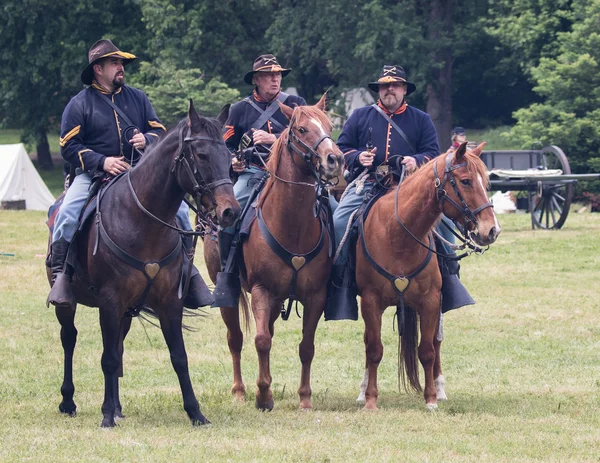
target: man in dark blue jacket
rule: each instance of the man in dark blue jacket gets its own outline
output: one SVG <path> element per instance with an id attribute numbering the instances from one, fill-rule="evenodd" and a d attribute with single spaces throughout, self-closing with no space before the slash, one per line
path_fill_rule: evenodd
<path id="1" fill-rule="evenodd" d="M 264 54 L 257 57 L 253 64 L 253 69 L 245 74 L 243 82 L 254 87 L 251 95 L 232 105 L 225 127 L 224 139 L 232 154 L 232 168 L 237 177 L 234 187 L 234 195 L 243 210 L 255 185 L 265 173 L 264 164 L 268 159 L 271 147 L 290 123 L 280 109 L 278 101 L 291 107 L 307 105 L 302 97 L 287 94 L 281 91 L 281 81 L 291 70 L 282 67 L 273 54 Z M 236 303 L 238 282 L 235 268 L 227 268 L 227 274 L 219 272 L 214 292 L 216 306 L 228 306 Z M 219 232 L 219 248 L 223 271 L 227 261 L 235 235 L 235 227 L 231 226 Z"/>
<path id="2" fill-rule="evenodd" d="M 408 173 L 415 170 L 440 154 L 437 133 L 429 115 L 407 104 L 404 98 L 416 90 L 415 84 L 407 81 L 404 69 L 397 65 L 384 65 L 377 81 L 368 83 L 370 89 L 379 95 L 378 103 L 355 110 L 345 123 L 337 143 L 344 154 L 349 176 L 347 180 L 350 185 L 361 173 L 366 172 L 359 181 L 349 187 L 345 197 L 340 203 L 333 216 L 337 244 L 343 240 L 351 214 L 362 204 L 366 192 L 372 189 L 374 172 L 392 156 L 403 156 L 402 164 Z M 326 320 L 357 319 L 357 314 L 351 308 L 357 305 L 349 299 L 356 296 L 347 291 L 338 291 L 342 285 L 349 261 L 349 246 L 345 245 L 340 251 L 332 271 L 332 283 L 329 288 L 328 305 L 325 314 Z"/>
<path id="3" fill-rule="evenodd" d="M 76 176 L 68 189 L 55 221 L 51 247 L 51 264 L 54 282 L 47 302 L 58 306 L 71 305 L 74 299 L 70 286 L 71 269 L 65 263 L 69 247 L 76 234 L 82 209 L 87 198 L 92 179 L 95 175 L 105 173 L 115 176 L 128 170 L 136 158 L 134 148 L 140 152 L 166 130 L 158 118 L 147 96 L 143 92 L 124 84 L 124 67 L 135 59 L 134 55 L 120 51 L 110 40 L 102 39 L 93 44 L 88 53 L 88 65 L 81 74 L 81 80 L 87 87 L 71 99 L 64 111 L 61 122 L 60 144 L 62 158 L 76 168 Z M 207 289 L 196 270 L 192 279 L 185 307 L 198 307 L 196 297 L 201 293 L 205 298 Z M 187 206 L 184 202 L 177 215 L 182 227 L 191 230 Z M 119 113 L 110 106 L 108 100 L 118 107 L 131 123 L 130 128 Z"/>

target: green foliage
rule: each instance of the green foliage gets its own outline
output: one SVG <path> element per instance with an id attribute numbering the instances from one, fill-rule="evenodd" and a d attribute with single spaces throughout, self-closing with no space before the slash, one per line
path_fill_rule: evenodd
<path id="1" fill-rule="evenodd" d="M 543 103 L 537 103 L 516 112 L 517 124 L 512 131 L 512 135 L 525 147 L 539 140 L 543 145 L 556 144 L 564 150 L 574 172 L 584 172 L 599 168 L 598 155 L 600 148 L 600 26 L 598 19 L 600 12 L 600 0 L 578 0 L 573 2 L 573 16 L 575 20 L 571 31 L 558 34 L 559 52 L 555 58 L 542 58 L 538 66 L 530 70 L 536 82 L 534 89 L 543 99 Z"/>
<path id="2" fill-rule="evenodd" d="M 223 105 L 239 99 L 239 92 L 215 78 L 205 81 L 206 77 L 199 69 L 193 68 L 180 69 L 176 67 L 173 63 L 158 59 L 158 66 L 146 61 L 141 63 L 139 73 L 130 79 L 132 85 L 141 87 L 147 94 L 160 119 L 166 124 L 172 124 L 183 118 L 187 113 L 190 97 L 194 102 L 196 109 L 204 115 L 215 117 L 219 112 Z"/>

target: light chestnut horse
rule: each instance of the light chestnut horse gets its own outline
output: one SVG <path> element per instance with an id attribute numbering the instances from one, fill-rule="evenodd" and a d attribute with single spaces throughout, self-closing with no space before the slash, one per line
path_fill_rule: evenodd
<path id="1" fill-rule="evenodd" d="M 428 410 L 437 408 L 437 400 L 445 398 L 440 356 L 440 341 L 436 339 L 440 318 L 441 294 L 442 281 L 435 253 L 429 251 L 427 247 L 435 248 L 430 233 L 442 213 L 459 223 L 476 244 L 484 246 L 494 243 L 501 230 L 486 192 L 487 188 L 486 168 L 480 157 L 484 143 L 471 151 L 466 150 L 467 143 L 463 143 L 455 153 L 450 152 L 434 159 L 409 177 L 397 188 L 393 188 L 375 203 L 365 221 L 357 243 L 356 279 L 361 301 L 361 310 L 365 325 L 366 368 L 363 383 L 365 409 L 377 409 L 377 370 L 383 355 L 381 336 L 382 315 L 387 307 L 404 304 L 404 331 L 401 342 L 402 371 L 405 388 L 421 391 L 417 361 L 417 353 L 425 374 L 424 396 Z M 417 321 L 420 321 L 420 340 L 417 351 Z M 375 270 L 373 261 L 385 271 Z"/>
<path id="2" fill-rule="evenodd" d="M 251 306 L 256 325 L 255 344 L 259 360 L 259 370 L 255 404 L 258 409 L 271 410 L 274 405 L 271 388 L 270 353 L 275 322 L 281 313 L 283 303 L 289 296 L 291 286 L 295 286 L 295 299 L 303 304 L 303 334 L 299 349 L 302 366 L 299 392 L 301 409 L 311 409 L 310 371 L 314 353 L 315 330 L 323 312 L 326 300 L 326 290 L 332 263 L 329 251 L 330 239 L 323 223 L 314 213 L 317 199 L 316 187 L 322 180 L 340 176 L 343 164 L 343 155 L 331 138 L 332 125 L 325 113 L 325 96 L 314 106 L 289 107 L 281 104 L 281 110 L 292 122 L 273 146 L 267 168 L 271 174 L 261 194 L 258 204 L 259 217 L 252 224 L 249 236 L 243 245 L 243 268 L 241 272 L 242 288 L 251 294 Z M 245 390 L 240 364 L 243 339 L 238 307 L 221 308 L 221 313 L 228 330 L 228 342 L 233 361 L 234 378 L 232 392 L 237 399 L 244 400 Z M 213 282 L 220 264 L 214 241 L 207 239 L 205 243 L 205 257 Z M 259 224 L 260 215 L 273 238 L 289 253 L 283 258 L 274 252 Z"/>

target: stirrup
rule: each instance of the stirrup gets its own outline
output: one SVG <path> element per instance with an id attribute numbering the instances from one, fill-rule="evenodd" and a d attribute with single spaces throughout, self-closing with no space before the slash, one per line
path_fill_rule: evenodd
<path id="1" fill-rule="evenodd" d="M 75 309 L 77 302 L 72 291 L 70 281 L 71 277 L 65 273 L 59 273 L 56 277 L 49 294 L 46 303 L 47 308 L 51 304 L 58 308 L 70 308 Z"/>

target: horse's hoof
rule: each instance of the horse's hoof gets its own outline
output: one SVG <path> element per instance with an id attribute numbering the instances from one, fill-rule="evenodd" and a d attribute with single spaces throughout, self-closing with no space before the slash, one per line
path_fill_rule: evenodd
<path id="1" fill-rule="evenodd" d="M 310 401 L 301 401 L 300 404 L 300 410 L 305 411 L 312 411 L 313 409 L 312 405 Z"/>
<path id="2" fill-rule="evenodd" d="M 126 417 L 122 412 L 121 410 L 115 410 L 115 420 L 121 420 L 126 418 Z"/>
<path id="3" fill-rule="evenodd" d="M 443 401 L 447 400 L 447 396 L 445 392 L 446 391 L 441 390 L 436 392 L 436 397 L 437 401 Z"/>
<path id="4" fill-rule="evenodd" d="M 236 403 L 240 403 L 241 404 L 245 403 L 245 391 L 232 391 L 232 394 Z"/>
<path id="5" fill-rule="evenodd" d="M 112 428 L 116 426 L 114 419 L 107 418 L 105 417 L 102 422 L 101 425 L 102 428 Z"/>
<path id="6" fill-rule="evenodd" d="M 438 406 L 437 403 L 432 403 L 430 404 L 426 404 L 426 407 L 428 411 L 432 412 L 436 412 L 438 410 Z"/>
<path id="7" fill-rule="evenodd" d="M 211 423 L 207 418 L 202 415 L 200 415 L 200 418 L 192 419 L 192 426 L 197 427 L 204 425 L 210 425 Z"/>
<path id="8" fill-rule="evenodd" d="M 77 408 L 74 402 L 70 403 L 72 404 L 66 405 L 63 403 L 59 404 L 59 411 L 63 414 L 67 415 L 71 417 L 75 417 L 76 415 L 76 408 Z"/>
<path id="9" fill-rule="evenodd" d="M 259 410 L 265 412 L 263 411 L 267 411 L 269 412 L 273 410 L 274 404 L 273 398 L 264 403 L 259 402 L 258 398 L 255 403 L 255 407 Z"/>
<path id="10" fill-rule="evenodd" d="M 372 411 L 377 411 L 379 410 L 377 406 L 376 401 L 366 401 L 365 405 L 363 409 L 365 410 Z"/>
<path id="11" fill-rule="evenodd" d="M 366 397 L 364 393 L 360 393 L 356 400 L 357 403 L 360 404 L 364 404 L 366 401 Z"/>

